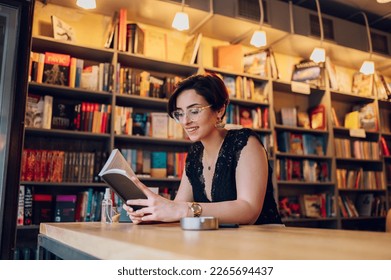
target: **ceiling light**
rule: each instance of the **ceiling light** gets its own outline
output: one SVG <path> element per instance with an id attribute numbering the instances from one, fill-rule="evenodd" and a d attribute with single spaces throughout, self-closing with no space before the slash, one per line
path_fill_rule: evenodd
<path id="1" fill-rule="evenodd" d="M 314 49 L 310 57 L 310 59 L 316 63 L 325 62 L 325 49 L 321 48 L 314 48 Z"/>
<path id="2" fill-rule="evenodd" d="M 258 48 L 267 45 L 266 32 L 261 30 L 256 30 L 253 34 L 251 39 L 250 44 Z M 260 27 L 262 28 L 263 23 L 264 19 L 264 15 L 263 6 L 262 0 L 259 0 L 260 14 Z"/>
<path id="3" fill-rule="evenodd" d="M 383 3 L 387 3 L 391 2 L 391 0 L 377 0 L 377 2 L 383 4 Z"/>
<path id="4" fill-rule="evenodd" d="M 365 75 L 370 75 L 375 73 L 375 69 L 374 62 L 372 61 L 364 61 L 360 69 L 360 72 Z"/>
<path id="5" fill-rule="evenodd" d="M 258 30 L 254 32 L 251 39 L 250 44 L 254 46 L 260 48 L 258 47 L 266 46 L 267 44 L 266 34 L 265 31 L 262 31 Z"/>
<path id="6" fill-rule="evenodd" d="M 310 57 L 310 59 L 316 63 L 325 62 L 325 56 L 326 56 L 324 48 L 321 48 L 315 47 Z M 322 47 L 322 44 L 324 39 L 324 35 L 322 18 L 319 1 L 317 0 L 315 0 L 316 2 L 317 9 L 319 22 L 320 30 L 320 43 Z"/>
<path id="7" fill-rule="evenodd" d="M 172 27 L 180 31 L 188 30 L 189 28 L 189 19 L 188 14 L 183 11 L 185 2 L 186 1 L 182 0 L 182 8 L 181 12 L 177 12 L 172 23 Z"/>
<path id="8" fill-rule="evenodd" d="M 172 27 L 180 31 L 187 30 L 189 29 L 189 18 L 187 14 L 188 13 L 181 12 L 177 12 L 172 23 Z"/>
<path id="9" fill-rule="evenodd" d="M 369 60 L 364 61 L 360 69 L 360 72 L 366 75 L 370 75 L 375 73 L 374 61 L 371 61 L 372 51 L 372 42 L 371 37 L 370 30 L 367 17 L 365 13 L 363 12 L 360 13 L 364 16 L 364 17 L 367 34 L 368 43 L 369 47 Z"/>
<path id="10" fill-rule="evenodd" d="M 77 0 L 76 4 L 80 7 L 86 9 L 95 9 L 96 7 L 96 1 L 94 0 Z"/>

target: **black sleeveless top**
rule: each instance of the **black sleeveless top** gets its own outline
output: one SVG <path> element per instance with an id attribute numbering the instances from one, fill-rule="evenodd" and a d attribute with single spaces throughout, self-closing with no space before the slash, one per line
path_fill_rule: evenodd
<path id="1" fill-rule="evenodd" d="M 260 137 L 250 129 L 244 128 L 237 130 L 228 130 L 227 134 L 224 140 L 219 153 L 216 165 L 215 172 L 212 182 L 211 196 L 212 201 L 209 200 L 205 192 L 205 183 L 203 175 L 203 167 L 202 160 L 204 147 L 201 142 L 194 142 L 190 148 L 186 161 L 186 173 L 192 186 L 194 201 L 204 203 L 237 200 L 236 177 L 235 172 L 243 147 L 245 147 L 250 136 L 255 136 L 263 146 Z M 273 194 L 272 175 L 272 168 L 268 162 L 268 179 L 266 192 L 262 210 L 257 220 L 254 224 L 282 224 L 282 223 Z"/>

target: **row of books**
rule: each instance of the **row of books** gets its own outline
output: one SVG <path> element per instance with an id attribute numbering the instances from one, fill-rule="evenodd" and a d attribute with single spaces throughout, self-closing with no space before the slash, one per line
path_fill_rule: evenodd
<path id="1" fill-rule="evenodd" d="M 99 63 L 87 65 L 85 60 L 80 58 L 72 57 L 68 54 L 49 52 L 40 53 L 36 52 L 31 52 L 29 70 L 29 81 L 63 86 L 67 86 L 73 88 L 80 88 L 95 91 L 99 91 L 114 92 L 114 82 L 117 72 L 114 66 L 110 63 Z"/>
<path id="2" fill-rule="evenodd" d="M 93 152 L 75 152 L 56 150 L 24 149 L 22 154 L 21 171 L 21 181 L 36 182 L 50 182 L 54 183 L 69 182 L 91 183 L 101 181 L 98 175 L 99 172 L 107 158 L 107 153 L 99 151 Z"/>
<path id="3" fill-rule="evenodd" d="M 367 131 L 378 131 L 378 120 L 376 107 L 376 103 L 369 103 L 369 104 L 353 106 L 352 111 L 345 114 L 344 119 L 344 127 L 351 129 L 363 129 Z M 335 109 L 332 107 L 332 113 L 333 115 L 332 120 L 335 127 L 340 127 L 340 121 L 335 113 Z"/>
<path id="4" fill-rule="evenodd" d="M 259 76 L 262 78 L 266 78 L 271 77 L 275 79 L 279 78 L 278 70 L 274 54 L 271 48 L 263 50 L 258 50 L 254 52 L 244 53 L 244 47 L 240 44 L 231 44 L 229 45 L 223 45 L 215 47 L 214 52 L 214 66 L 225 70 L 240 73 L 246 73 Z"/>
<path id="5" fill-rule="evenodd" d="M 238 105 L 231 104 L 228 105 L 226 112 L 226 116 L 225 116 L 227 124 L 232 124 L 241 125 L 241 127 L 258 129 L 265 128 L 265 129 L 269 128 L 269 107 L 261 107 L 251 108 Z"/>
<path id="6" fill-rule="evenodd" d="M 118 79 L 118 88 L 117 92 L 120 94 L 135 95 L 144 97 L 163 98 L 167 98 L 171 95 L 174 90 L 175 86 L 182 78 L 178 76 L 172 76 L 160 75 L 162 76 L 153 75 L 149 72 L 144 70 L 133 68 L 120 66 L 119 70 Z"/>
<path id="7" fill-rule="evenodd" d="M 279 110 L 280 111 L 276 110 L 276 122 L 285 126 L 294 127 L 300 127 L 308 129 L 316 129 L 325 130 L 327 126 L 326 125 L 326 110 L 324 104 L 320 104 L 317 106 L 313 107 L 308 110 L 308 112 L 304 111 L 299 111 L 294 107 L 283 107 Z"/>
<path id="8" fill-rule="evenodd" d="M 277 149 L 279 152 L 290 153 L 300 155 L 315 155 L 322 156 L 326 154 L 326 140 L 325 136 L 321 135 L 315 135 L 307 133 L 297 133 L 285 131 L 277 131 Z"/>
<path id="9" fill-rule="evenodd" d="M 336 157 L 343 158 L 351 158 L 369 160 L 380 160 L 380 151 L 378 142 L 357 140 L 340 138 L 334 138 L 335 149 L 335 153 Z"/>
<path id="10" fill-rule="evenodd" d="M 111 106 L 112 105 L 87 102 L 79 102 L 66 99 L 54 98 L 49 95 L 41 96 L 29 93 L 27 102 L 25 122 L 25 127 L 30 127 L 50 129 L 60 129 L 92 132 L 97 133 L 108 133 L 110 130 Z"/>
<path id="11" fill-rule="evenodd" d="M 320 193 L 318 194 L 305 194 L 298 196 L 283 196 L 279 198 L 279 209 L 280 213 L 283 218 L 318 218 L 335 217 L 336 213 L 335 196 L 329 193 Z"/>
<path id="12" fill-rule="evenodd" d="M 119 135 L 136 135 L 147 136 L 166 139 L 186 139 L 186 135 L 181 125 L 177 123 L 165 113 L 159 112 L 149 112 L 141 113 L 133 112 L 133 107 L 126 107 L 116 106 L 116 112 L 114 127 L 115 127 L 114 132 Z"/>
<path id="13" fill-rule="evenodd" d="M 324 161 L 308 160 L 299 160 L 287 158 L 278 158 L 276 164 L 276 175 L 278 180 L 285 181 L 290 181 L 313 182 L 330 182 L 330 168 L 329 163 Z"/>
<path id="14" fill-rule="evenodd" d="M 385 217 L 387 209 L 386 206 L 386 201 L 384 196 L 376 196 L 372 193 L 366 193 L 364 194 L 360 194 L 355 198 L 349 196 L 343 195 L 338 196 L 338 204 L 340 211 L 340 215 L 345 218 L 360 217 Z"/>
<path id="15" fill-rule="evenodd" d="M 227 88 L 228 92 L 230 98 L 260 102 L 267 103 L 269 100 L 269 87 L 266 82 L 260 83 L 255 83 L 253 79 L 243 76 L 239 76 L 233 77 L 235 76 L 222 75 L 218 73 L 216 74 L 222 79 L 224 83 Z"/>
<path id="16" fill-rule="evenodd" d="M 163 178 L 181 178 L 184 171 L 187 152 L 176 152 L 158 151 L 154 151 L 134 149 L 121 149 L 121 152 L 126 160 L 137 175 L 142 177 Z"/>
<path id="17" fill-rule="evenodd" d="M 361 168 L 355 170 L 353 169 L 346 169 L 338 168 L 336 171 L 337 185 L 339 189 L 354 189 L 377 190 L 383 190 L 386 188 L 383 179 L 383 172 L 379 171 L 365 171 Z"/>
<path id="18" fill-rule="evenodd" d="M 122 67 L 120 63 L 114 65 L 110 63 L 97 63 L 93 65 L 85 66 L 85 62 L 83 59 L 72 57 L 66 54 L 46 52 L 42 53 L 31 52 L 29 80 L 34 82 L 65 86 L 73 88 L 79 88 L 94 91 L 116 92 L 120 94 L 129 94 L 147 97 L 166 98 L 173 92 L 175 85 L 183 78 L 176 76 L 165 76 L 157 77 L 149 72 L 134 68 L 126 67 Z"/>
<path id="19" fill-rule="evenodd" d="M 19 190 L 18 212 L 17 221 L 17 225 L 27 225 L 38 224 L 41 222 L 51 222 L 55 221 L 59 222 L 64 221 L 75 221 L 76 195 L 60 194 L 55 195 L 38 193 L 34 193 L 34 187 L 29 185 L 20 185 Z"/>
<path id="20" fill-rule="evenodd" d="M 101 202 L 105 192 L 89 188 L 85 191 L 80 192 L 76 194 L 52 194 L 39 192 L 35 186 L 27 185 L 20 185 L 19 190 L 18 217 L 17 225 L 36 225 L 42 222 L 77 222 L 100 221 L 101 214 Z M 113 199 L 117 200 L 115 194 L 113 194 Z"/>

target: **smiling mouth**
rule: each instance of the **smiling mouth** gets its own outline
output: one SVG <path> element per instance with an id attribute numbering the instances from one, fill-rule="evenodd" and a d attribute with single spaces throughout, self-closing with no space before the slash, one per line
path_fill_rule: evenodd
<path id="1" fill-rule="evenodd" d="M 186 128 L 186 131 L 191 133 L 192 132 L 196 131 L 198 128 L 199 127 L 188 127 L 190 128 Z"/>

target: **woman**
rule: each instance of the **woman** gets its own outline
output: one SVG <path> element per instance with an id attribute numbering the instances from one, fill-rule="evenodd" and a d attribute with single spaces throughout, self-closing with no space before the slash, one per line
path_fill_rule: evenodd
<path id="1" fill-rule="evenodd" d="M 132 200 L 127 201 L 128 205 L 147 206 L 136 211 L 127 205 L 123 206 L 134 223 L 140 223 L 146 221 L 161 221 L 168 222 L 179 221 L 182 217 L 213 216 L 218 218 L 220 223 L 255 224 L 282 223 L 273 197 L 272 174 L 266 152 L 258 136 L 249 129 L 231 130 L 224 129 L 223 120 L 229 100 L 228 93 L 223 81 L 216 75 L 212 74 L 192 76 L 180 82 L 170 98 L 168 105 L 168 115 L 181 124 L 193 144 L 190 149 L 187 157 L 185 170 L 175 199 L 172 201 L 155 194 L 136 178 L 131 178 L 146 195 L 148 199 Z"/>

